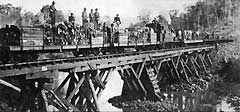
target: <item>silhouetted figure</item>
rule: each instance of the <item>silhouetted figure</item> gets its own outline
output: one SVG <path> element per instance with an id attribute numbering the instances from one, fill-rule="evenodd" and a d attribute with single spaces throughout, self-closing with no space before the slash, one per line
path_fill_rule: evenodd
<path id="1" fill-rule="evenodd" d="M 95 20 L 94 21 L 95 29 L 99 30 L 99 27 L 100 15 L 97 8 L 95 9 L 94 18 Z"/>
<path id="2" fill-rule="evenodd" d="M 162 36 L 162 42 L 166 41 L 165 40 L 166 34 L 166 30 L 164 30 Z"/>
<path id="3" fill-rule="evenodd" d="M 103 42 L 104 44 L 107 43 L 108 38 L 107 33 L 107 28 L 106 23 L 103 23 L 102 29 L 103 35 Z"/>
<path id="4" fill-rule="evenodd" d="M 55 2 L 53 0 L 51 7 L 50 5 L 49 10 L 51 21 L 51 25 L 54 26 L 55 25 L 55 21 L 56 17 L 55 19 L 56 15 L 56 11 L 57 11 L 55 7 Z"/>
<path id="5" fill-rule="evenodd" d="M 73 13 L 71 13 L 68 19 L 71 24 L 74 25 L 75 21 L 75 18 Z"/>
<path id="6" fill-rule="evenodd" d="M 116 14 L 116 18 L 115 16 L 113 23 L 117 23 L 119 26 L 121 24 L 121 20 L 120 19 L 119 14 Z"/>

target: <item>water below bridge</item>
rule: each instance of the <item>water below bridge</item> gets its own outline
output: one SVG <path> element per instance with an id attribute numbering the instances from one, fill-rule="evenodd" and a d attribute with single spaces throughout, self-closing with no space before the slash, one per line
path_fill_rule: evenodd
<path id="1" fill-rule="evenodd" d="M 226 83 L 219 85 L 215 83 L 209 83 L 208 87 L 205 90 L 193 93 L 191 92 L 165 92 L 164 95 L 168 100 L 172 101 L 177 104 L 178 109 L 181 111 L 208 111 L 219 112 L 226 111 L 224 112 L 235 111 L 240 111 L 240 96 L 238 97 L 240 93 L 240 84 L 232 83 Z M 138 111 L 143 111 L 145 110 L 134 109 L 130 109 L 128 108 L 122 109 L 112 106 L 112 104 L 108 103 L 108 99 L 109 99 L 115 96 L 119 96 L 121 93 L 123 82 L 117 72 L 115 72 L 109 80 L 106 90 L 104 90 L 103 95 L 99 101 L 99 106 L 101 111 L 112 111 L 125 112 Z"/>
<path id="2" fill-rule="evenodd" d="M 205 90 L 197 92 L 173 92 L 167 91 L 169 92 L 164 92 L 164 96 L 169 100 L 175 103 L 180 111 L 212 111 L 216 112 L 225 111 L 240 111 L 240 82 L 239 84 L 233 83 L 225 83 L 220 85 L 213 83 L 209 83 L 208 87 Z M 123 85 L 123 81 L 118 73 L 118 72 L 115 71 L 109 78 L 106 88 L 101 94 L 101 96 L 99 100 L 98 101 L 99 107 L 101 111 L 112 111 L 123 112 L 138 111 L 142 111 L 140 110 L 131 109 L 127 108 L 123 109 L 112 106 L 112 104 L 108 102 L 108 100 L 114 97 L 122 95 L 121 94 Z M 66 75 L 65 73 L 61 73 L 60 77 L 57 77 L 56 80 L 61 82 L 61 80 L 63 80 Z"/>

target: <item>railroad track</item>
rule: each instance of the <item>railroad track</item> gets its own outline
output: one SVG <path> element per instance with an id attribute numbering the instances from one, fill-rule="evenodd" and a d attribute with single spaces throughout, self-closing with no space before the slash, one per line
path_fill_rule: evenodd
<path id="1" fill-rule="evenodd" d="M 212 45 L 202 45 L 200 46 L 196 46 L 184 47 L 169 49 L 156 50 L 146 51 L 137 52 L 125 53 L 117 54 L 103 55 L 99 56 L 81 57 L 73 57 L 58 59 L 49 59 L 41 60 L 30 62 L 13 63 L 9 64 L 1 64 L 0 66 L 0 70 L 6 70 L 15 68 L 19 68 L 19 69 L 24 67 L 35 66 L 41 66 L 51 64 L 65 63 L 74 62 L 87 61 L 101 59 L 105 59 L 117 57 L 131 56 L 143 54 L 146 54 L 158 52 L 164 52 L 180 50 L 189 49 L 205 47 L 209 47 Z"/>

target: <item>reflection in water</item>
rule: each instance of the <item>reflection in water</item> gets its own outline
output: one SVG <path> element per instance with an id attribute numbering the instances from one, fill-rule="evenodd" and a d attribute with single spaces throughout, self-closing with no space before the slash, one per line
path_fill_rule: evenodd
<path id="1" fill-rule="evenodd" d="M 119 74 L 115 71 L 110 76 L 108 80 L 108 82 L 105 87 L 107 88 L 103 90 L 99 99 L 98 102 L 100 110 L 101 111 L 106 112 L 110 111 L 121 112 L 122 110 L 123 109 L 119 109 L 113 106 L 111 105 L 113 104 L 108 103 L 108 100 L 113 97 L 118 96 L 120 96 L 122 91 L 123 86 L 123 82 Z"/>
<path id="2" fill-rule="evenodd" d="M 240 111 L 240 99 L 239 95 L 240 91 L 240 84 L 233 83 L 229 84 L 224 83 L 220 82 L 220 86 L 219 84 L 210 84 L 206 90 L 193 93 L 189 92 L 165 92 L 164 95 L 168 100 L 172 101 L 178 105 L 178 109 L 181 111 L 203 111 L 218 112 L 223 111 L 227 112 L 231 111 Z M 123 82 L 120 76 L 117 72 L 114 72 L 109 79 L 105 89 L 102 94 L 98 102 L 102 111 L 115 111 L 122 112 L 120 111 L 127 112 L 140 112 L 144 110 L 138 109 L 139 110 L 133 109 L 119 109 L 115 107 L 108 103 L 108 99 L 109 99 L 115 96 L 120 96 L 122 90 Z M 54 79 L 58 82 L 54 84 L 58 84 L 69 74 L 60 72 L 61 75 L 56 75 L 56 76 Z M 66 94 L 67 87 L 63 87 L 65 88 L 61 91 L 63 95 Z"/>
<path id="3" fill-rule="evenodd" d="M 222 98 L 225 96 L 219 96 L 215 93 L 209 89 L 205 90 L 207 91 L 193 93 L 185 92 L 168 92 L 164 93 L 164 96 L 168 99 L 174 102 L 178 105 L 178 109 L 181 111 L 208 111 L 212 112 L 227 111 L 234 111 L 234 108 L 229 105 L 231 104 L 228 104 L 233 102 L 227 102 L 228 97 Z"/>
<path id="4" fill-rule="evenodd" d="M 231 90 L 224 90 L 225 92 L 224 94 L 220 93 L 220 94 L 218 93 L 220 92 L 215 90 L 220 88 L 218 88 L 213 86 L 214 88 L 211 87 L 205 90 L 206 91 L 201 91 L 193 93 L 189 92 L 165 92 L 164 95 L 166 98 L 167 99 L 177 104 L 179 111 L 183 112 L 196 111 L 218 112 L 223 112 L 221 111 L 228 112 L 239 111 L 240 109 L 240 97 L 236 96 L 236 95 L 240 93 L 238 90 L 240 89 L 240 86 L 235 86 L 235 87 L 227 85 L 226 87 Z M 132 109 L 123 109 L 123 112 L 130 112 L 134 111 L 137 112 L 140 110 Z"/>

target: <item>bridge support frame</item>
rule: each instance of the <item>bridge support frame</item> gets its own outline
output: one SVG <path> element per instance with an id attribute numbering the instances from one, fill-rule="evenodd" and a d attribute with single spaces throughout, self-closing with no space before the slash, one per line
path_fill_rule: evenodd
<path id="1" fill-rule="evenodd" d="M 110 76 L 114 71 L 118 71 L 119 74 L 124 82 L 122 96 L 128 96 L 132 97 L 132 93 L 140 99 L 163 100 L 164 98 L 162 95 L 161 90 L 164 83 L 171 83 L 175 82 L 180 83 L 186 83 L 191 85 L 191 78 L 194 77 L 201 78 L 201 75 L 208 73 L 207 69 L 212 63 L 209 55 L 209 51 L 201 50 L 192 50 L 192 52 L 179 50 L 179 52 L 170 51 L 167 53 L 153 53 L 150 55 L 137 54 L 136 56 L 128 56 L 127 54 L 125 58 L 117 59 L 121 57 L 115 57 L 113 60 L 112 57 L 107 57 L 99 59 L 97 56 L 96 60 L 102 60 L 98 62 L 93 59 L 89 61 L 80 63 L 81 62 L 76 62 L 77 67 L 73 67 L 71 62 L 67 64 L 67 68 L 61 69 L 48 70 L 48 68 L 42 67 L 40 72 L 25 75 L 26 79 L 22 82 L 21 90 L 23 98 L 22 105 L 19 106 L 20 110 L 28 109 L 33 110 L 40 110 L 51 111 L 50 105 L 52 105 L 60 111 L 99 111 L 99 106 L 98 99 L 101 95 L 102 91 L 104 90 Z M 48 83 L 55 83 L 52 76 L 59 75 L 59 72 L 64 72 L 66 75 L 61 83 L 52 88 Z M 52 63 L 52 65 L 58 64 L 63 62 Z M 28 92 L 34 90 L 34 94 Z M 37 105 L 29 106 L 30 103 Z"/>

